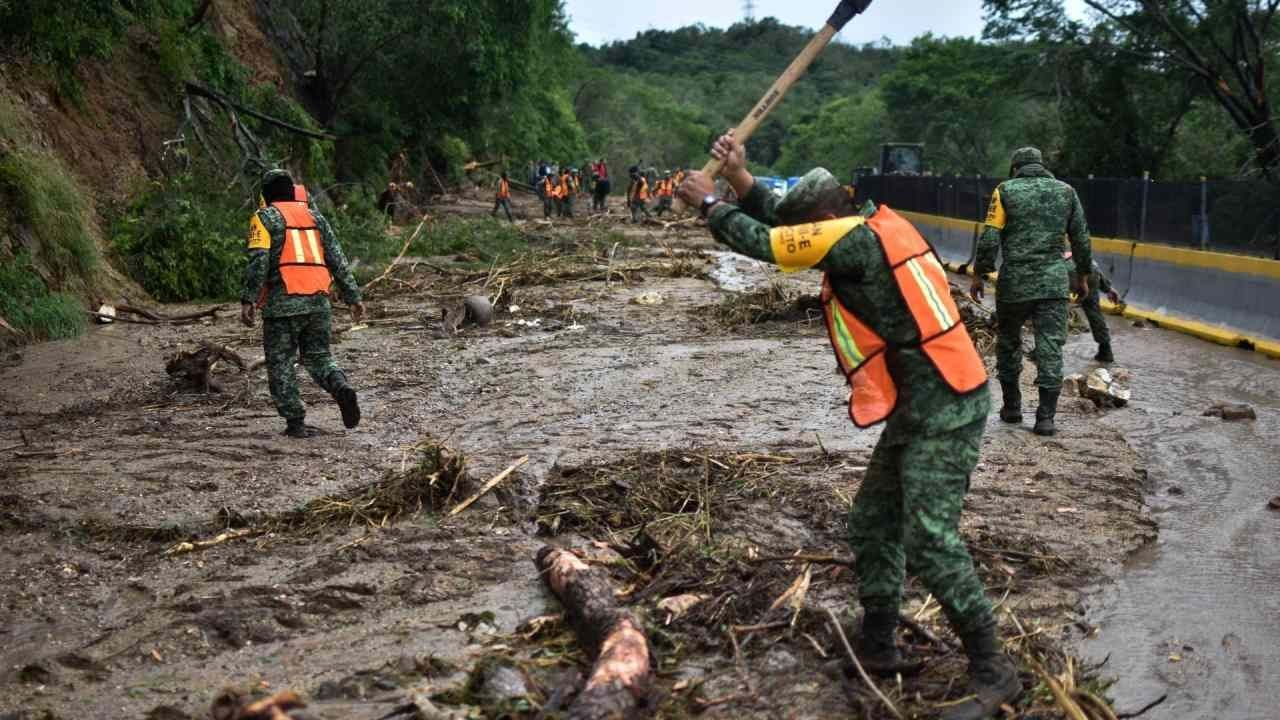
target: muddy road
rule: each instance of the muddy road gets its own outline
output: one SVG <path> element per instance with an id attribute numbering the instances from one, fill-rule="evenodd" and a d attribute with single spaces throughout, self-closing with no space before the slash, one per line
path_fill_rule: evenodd
<path id="1" fill-rule="evenodd" d="M 1154 718 L 1225 718 L 1259 720 L 1277 717 L 1274 687 L 1280 665 L 1280 599 L 1280 564 L 1273 543 L 1280 525 L 1280 515 L 1266 504 L 1280 492 L 1280 460 L 1276 453 L 1280 427 L 1280 365 L 1257 354 L 1208 345 L 1185 336 L 1113 322 L 1118 345 L 1147 395 L 1133 408 L 1108 415 L 1105 424 L 1124 432 L 1149 462 L 1153 492 L 1149 501 L 1160 527 L 1160 540 L 1136 554 L 1118 580 L 1090 601 L 1089 618 L 1100 630 L 1085 646 L 1091 658 L 1110 657 L 1107 667 L 1119 680 L 1112 692 L 1122 707 L 1139 707 L 1166 694 L 1169 698 L 1146 716 Z M 1202 413 L 1219 402 L 1245 403 L 1257 410 L 1257 421 L 1229 422 Z"/>
<path id="2" fill-rule="evenodd" d="M 346 432 L 326 395 L 304 381 L 309 422 L 326 433 L 310 441 L 287 440 L 267 396 L 265 372 L 225 370 L 226 393 L 208 396 L 176 385 L 163 373 L 166 356 L 204 340 L 230 346 L 250 360 L 261 356 L 259 332 L 241 328 L 229 313 L 215 323 L 183 327 L 112 324 L 79 340 L 30 347 L 4 358 L 0 381 L 0 711 L 6 717 L 201 718 L 222 687 L 298 690 L 322 718 L 411 717 L 531 717 L 558 706 L 586 663 L 534 570 L 532 555 L 548 542 L 582 549 L 617 581 L 623 600 L 643 615 L 658 654 L 658 704 L 661 716 L 819 717 L 884 714 L 864 688 L 831 670 L 841 651 L 821 608 L 845 611 L 854 595 L 843 518 L 878 433 L 853 429 L 821 325 L 800 306 L 782 313 L 737 291 L 768 287 L 775 298 L 817 291 L 817 276 L 778 278 L 764 267 L 722 260 L 704 230 L 580 220 L 556 228 L 528 222 L 529 256 L 505 268 L 478 269 L 449 257 L 409 263 L 371 296 L 369 327 L 340 333 L 333 350 L 360 391 L 366 421 Z M 1063 409 L 1060 436 L 1048 442 L 992 421 L 962 526 L 992 594 L 1001 600 L 1002 632 L 1015 648 L 1060 666 L 1065 641 L 1081 635 L 1083 590 L 1107 582 L 1127 555 L 1156 537 L 1143 505 L 1144 464 L 1106 417 L 1077 400 Z M 936 603 L 911 584 L 906 612 L 943 637 L 903 636 L 933 661 L 925 674 L 884 690 L 919 716 L 961 695 L 963 660 L 949 647 Z M 463 293 L 503 291 L 495 324 L 448 335 L 438 328 L 441 308 Z M 527 454 L 529 463 L 463 513 L 444 513 L 495 473 Z M 1052 717 L 1042 685 L 1018 711 L 1025 717 Z M 684 594 L 701 598 L 684 615 L 663 610 L 662 600 Z M 443 212 L 480 214 L 486 203 L 465 201 Z M 786 562 L 796 552 L 832 556 L 832 562 Z M 808 591 L 772 607 L 803 576 Z M 465 457 L 461 475 L 445 472 L 450 460 Z M 184 548 L 229 532 L 218 545 Z"/>

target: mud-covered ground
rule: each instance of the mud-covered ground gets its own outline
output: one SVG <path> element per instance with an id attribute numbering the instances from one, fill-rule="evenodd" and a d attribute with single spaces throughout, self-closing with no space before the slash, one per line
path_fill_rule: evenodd
<path id="1" fill-rule="evenodd" d="M 448 717 L 528 716 L 563 706 L 585 661 L 533 567 L 533 554 L 547 542 L 581 549 L 617 581 L 621 599 L 643 616 L 657 654 L 657 704 L 663 716 L 827 717 L 884 713 L 861 685 L 830 671 L 843 653 L 822 609 L 845 613 L 854 595 L 843 518 L 878 433 L 855 431 L 821 326 L 800 307 L 773 321 L 726 287 L 760 290 L 776 278 L 769 269 L 723 258 L 697 225 L 633 227 L 581 218 L 571 225 L 523 224 L 533 256 L 503 268 L 479 269 L 450 257 L 412 261 L 371 293 L 369 326 L 337 335 L 333 352 L 360 390 L 366 421 L 346 432 L 326 395 L 306 381 L 303 396 L 324 436 L 304 442 L 282 438 L 262 371 L 222 370 L 226 392 L 208 396 L 175 385 L 163 371 L 167 356 L 205 340 L 232 347 L 250 361 L 261 356 L 258 331 L 241 328 L 230 311 L 214 323 L 179 327 L 115 324 L 75 341 L 28 347 L 0 364 L 0 717 L 203 718 L 214 696 L 227 685 L 258 691 L 297 690 L 323 718 L 382 718 L 414 699 Z M 1142 507 L 1142 461 L 1082 400 L 1064 400 L 1059 437 L 1047 441 L 992 421 L 962 526 L 1015 649 L 1057 662 L 1055 647 L 1089 629 L 1079 620 L 1080 589 L 1096 584 L 1155 532 Z M 903 640 L 934 661 L 923 677 L 885 683 L 884 691 L 918 717 L 962 695 L 962 658 L 949 647 L 937 605 L 913 584 L 907 613 L 942 635 L 940 643 L 906 631 Z M 441 331 L 440 308 L 465 291 L 494 294 L 505 287 L 493 326 Z M 526 454 L 530 460 L 507 481 L 455 517 L 445 514 L 483 482 Z M 1028 671 L 1022 716 L 1054 717 L 1044 686 Z M 465 477 L 436 472 L 437 486 L 428 487 L 440 447 L 465 460 Z M 816 292 L 816 275 L 779 279 L 774 294 Z M 482 201 L 465 200 L 436 212 L 484 213 Z M 229 531 L 236 536 L 210 547 L 182 547 Z M 664 600 L 697 597 L 683 615 Z M 771 605 L 800 579 L 808 589 Z M 785 561 L 798 552 L 815 562 Z"/>

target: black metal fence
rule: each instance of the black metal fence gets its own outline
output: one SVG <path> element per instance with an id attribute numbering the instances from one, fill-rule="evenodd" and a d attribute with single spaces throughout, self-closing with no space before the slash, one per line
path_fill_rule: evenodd
<path id="1" fill-rule="evenodd" d="M 1158 182 L 1135 178 L 1059 178 L 1075 187 L 1083 203 L 1091 235 L 1269 257 L 1280 259 L 1280 186 L 1260 181 L 1211 180 L 1200 182 Z M 983 221 L 992 192 L 1004 178 L 945 176 L 934 177 L 883 175 L 859 176 L 858 195 L 900 209 L 977 221 Z"/>

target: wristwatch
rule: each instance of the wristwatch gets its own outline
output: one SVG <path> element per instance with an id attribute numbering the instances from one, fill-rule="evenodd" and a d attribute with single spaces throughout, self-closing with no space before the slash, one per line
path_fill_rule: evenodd
<path id="1" fill-rule="evenodd" d="M 700 213 L 702 218 L 706 219 L 710 210 L 715 205 L 722 201 L 720 198 L 713 194 L 709 194 L 703 198 L 700 208 Z"/>

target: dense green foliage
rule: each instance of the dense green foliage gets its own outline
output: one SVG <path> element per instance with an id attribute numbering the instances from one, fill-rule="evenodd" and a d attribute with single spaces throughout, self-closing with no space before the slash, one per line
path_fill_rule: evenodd
<path id="1" fill-rule="evenodd" d="M 60 87 L 74 92 L 76 65 L 86 58 L 106 58 L 125 41 L 146 55 L 174 90 L 192 79 L 292 125 L 330 132 L 337 141 L 302 137 L 241 116 L 262 142 L 266 160 L 285 164 L 314 190 L 350 255 L 369 266 L 397 253 L 404 229 L 390 229 L 374 200 L 390 174 L 404 171 L 422 187 L 434 186 L 429 165 L 448 182 L 461 183 L 470 160 L 492 160 L 517 173 L 536 158 L 574 166 L 604 156 L 618 172 L 634 163 L 663 168 L 700 165 L 712 138 L 738 121 L 813 35 L 770 18 L 719 29 L 697 26 L 647 33 L 599 48 L 575 44 L 560 0 L 443 0 L 426 4 L 413 0 L 282 0 L 266 12 L 285 12 L 309 42 L 278 48 L 299 93 L 256 82 L 216 33 L 200 22 L 202 0 L 91 0 L 53 5 L 0 0 L 0 45 L 54 69 Z M 908 46 L 832 44 L 753 137 L 748 148 L 754 171 L 793 176 L 821 164 L 846 177 L 857 167 L 876 165 L 884 142 L 924 142 L 928 169 L 933 173 L 1004 174 L 1011 150 L 1030 143 L 1043 147 L 1055 171 L 1075 175 L 1233 176 L 1268 163 L 1270 117 L 1248 124 L 1256 107 L 1234 105 L 1169 48 L 1169 31 L 1136 0 L 1103 1 L 1115 15 L 1082 22 L 1068 19 L 1057 0 L 986 0 L 987 31 L 983 39 L 920 37 Z M 127 271 L 161 301 L 236 295 L 256 167 L 238 169 L 207 155 L 202 138 L 113 217 L 110 244 Z M 0 104 L 0 221 L 29 233 L 37 242 L 23 242 L 55 287 L 65 287 L 92 271 L 97 258 L 84 195 L 54 156 L 34 142 L 16 108 Z M 513 252 L 521 239 L 505 225 L 475 222 L 434 224 L 414 246 L 415 254 L 462 253 L 486 262 Z M 1250 17 L 1269 44 L 1277 34 L 1270 21 L 1226 8 L 1197 17 L 1179 10 L 1175 18 L 1192 44 L 1224 43 L 1224 27 Z M 1253 72 L 1275 54 L 1231 47 L 1233 62 Z M 1233 75 L 1222 82 L 1265 110 L 1270 87 L 1241 89 Z M 235 145 L 225 137 L 212 143 L 235 155 Z"/>
<path id="2" fill-rule="evenodd" d="M 244 239 L 248 226 L 248 214 L 235 199 L 222 194 L 201 192 L 208 180 L 185 174 L 151 185 L 111 226 L 113 248 L 127 272 L 158 300 L 168 302 L 236 297 L 239 292 L 244 266 Z"/>
<path id="3" fill-rule="evenodd" d="M 83 332 L 86 325 L 86 313 L 80 302 L 70 295 L 50 292 L 33 266 L 29 255 L 23 253 L 10 260 L 0 264 L 0 318 L 4 318 L 12 327 L 29 338 L 38 340 L 71 338 Z"/>

